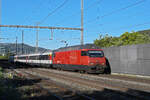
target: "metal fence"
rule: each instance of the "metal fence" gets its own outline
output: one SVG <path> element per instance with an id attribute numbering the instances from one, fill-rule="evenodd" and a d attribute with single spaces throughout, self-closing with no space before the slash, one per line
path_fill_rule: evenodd
<path id="1" fill-rule="evenodd" d="M 150 44 L 144 44 L 140 45 L 135 45 L 125 46 L 117 47 L 103 48 L 104 50 L 105 55 L 108 59 L 111 67 L 111 72 L 114 73 L 121 73 L 130 74 L 143 75 L 150 76 Z"/>

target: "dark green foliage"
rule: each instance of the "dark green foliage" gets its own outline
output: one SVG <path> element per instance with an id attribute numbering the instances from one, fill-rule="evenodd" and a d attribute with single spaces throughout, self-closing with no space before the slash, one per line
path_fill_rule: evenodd
<path id="1" fill-rule="evenodd" d="M 20 94 L 17 90 L 17 88 L 16 90 L 12 84 L 14 83 L 10 82 L 11 79 L 9 78 L 5 78 L 4 76 L 4 72 L 1 66 L 0 68 L 0 100 L 20 100 L 21 96 L 20 98 Z"/>
<path id="2" fill-rule="evenodd" d="M 149 35 L 144 33 L 142 34 L 138 32 L 134 32 L 128 33 L 130 32 L 126 32 L 124 33 L 119 37 L 114 37 L 107 35 L 104 36 L 100 35 L 99 39 L 94 40 L 94 44 L 101 47 L 105 47 L 116 46 L 131 45 L 136 44 L 145 44 L 150 43 L 150 37 Z"/>

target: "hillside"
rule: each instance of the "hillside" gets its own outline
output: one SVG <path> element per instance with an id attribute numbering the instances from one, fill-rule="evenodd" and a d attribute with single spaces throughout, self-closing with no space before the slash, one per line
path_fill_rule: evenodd
<path id="1" fill-rule="evenodd" d="M 137 32 L 144 34 L 148 34 L 150 37 L 150 28 L 149 30 L 145 30 L 139 31 Z"/>
<path id="2" fill-rule="evenodd" d="M 0 48 L 3 48 L 5 49 L 5 52 L 11 51 L 9 52 L 13 53 L 16 53 L 16 44 L 12 43 L 0 43 Z M 36 48 L 26 44 L 23 45 L 23 50 L 24 54 L 33 53 L 34 53 Z M 22 44 L 17 44 L 17 48 L 18 54 L 21 54 L 22 52 Z M 43 52 L 48 50 L 47 49 L 39 47 L 38 50 L 39 52 Z M 0 49 L 0 55 L 3 51 L 4 53 L 4 50 L 2 50 Z"/>

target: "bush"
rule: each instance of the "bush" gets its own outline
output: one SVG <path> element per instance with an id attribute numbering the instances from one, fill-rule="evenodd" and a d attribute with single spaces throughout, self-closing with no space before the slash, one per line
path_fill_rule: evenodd
<path id="1" fill-rule="evenodd" d="M 139 44 L 145 44 L 150 43 L 150 36 L 146 34 L 142 34 L 138 32 L 134 32 L 128 33 L 130 32 L 126 32 L 124 33 L 119 37 L 114 37 L 107 35 L 104 36 L 100 35 L 99 39 L 94 40 L 94 44 L 101 47 L 105 47 L 118 46 L 128 45 Z"/>

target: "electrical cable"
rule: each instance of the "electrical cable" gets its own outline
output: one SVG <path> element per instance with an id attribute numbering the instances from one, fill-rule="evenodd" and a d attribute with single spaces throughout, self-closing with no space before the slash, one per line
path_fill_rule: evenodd
<path id="1" fill-rule="evenodd" d="M 43 19 L 39 22 L 39 24 L 43 23 L 47 18 L 56 12 L 64 6 L 68 1 L 69 0 L 65 0 L 64 2 L 51 12 Z"/>
<path id="2" fill-rule="evenodd" d="M 82 12 L 78 11 L 80 12 L 76 12 L 69 16 L 68 16 L 60 21 L 59 20 L 59 23 L 57 23 L 56 22 L 56 26 L 57 24 L 58 26 L 60 22 L 62 22 L 66 21 L 66 18 L 68 21 L 68 19 L 80 14 Z M 96 7 L 93 5 L 96 5 L 102 2 L 102 0 L 99 0 L 95 2 L 90 5 L 86 8 L 85 7 L 84 12 L 87 11 L 88 11 L 89 8 Z"/>
<path id="3" fill-rule="evenodd" d="M 144 25 L 150 24 L 150 21 L 148 22 L 137 24 L 124 27 L 117 28 L 115 29 L 120 29 L 129 28 L 141 26 L 146 26 Z"/>
<path id="4" fill-rule="evenodd" d="M 125 10 L 132 7 L 142 3 L 146 1 L 147 0 L 141 0 L 139 1 L 134 3 L 126 6 L 126 7 L 121 8 L 113 11 L 105 14 L 101 16 L 97 16 L 97 17 L 84 23 L 84 25 L 87 24 L 91 23 L 91 22 L 99 20 L 100 18 L 104 18 L 105 17 L 113 14 L 119 12 L 123 10 Z M 81 25 L 77 25 L 75 26 L 79 26 Z"/>
<path id="5" fill-rule="evenodd" d="M 32 10 L 31 13 L 32 14 L 34 14 L 37 10 L 38 9 L 42 8 L 41 7 L 45 2 L 42 1 L 44 0 L 40 0 L 40 3 L 36 6 L 33 8 L 36 10 Z M 31 17 L 33 16 L 30 15 L 26 17 L 25 18 L 25 22 L 23 23 L 25 23 L 31 19 L 33 19 Z"/>

